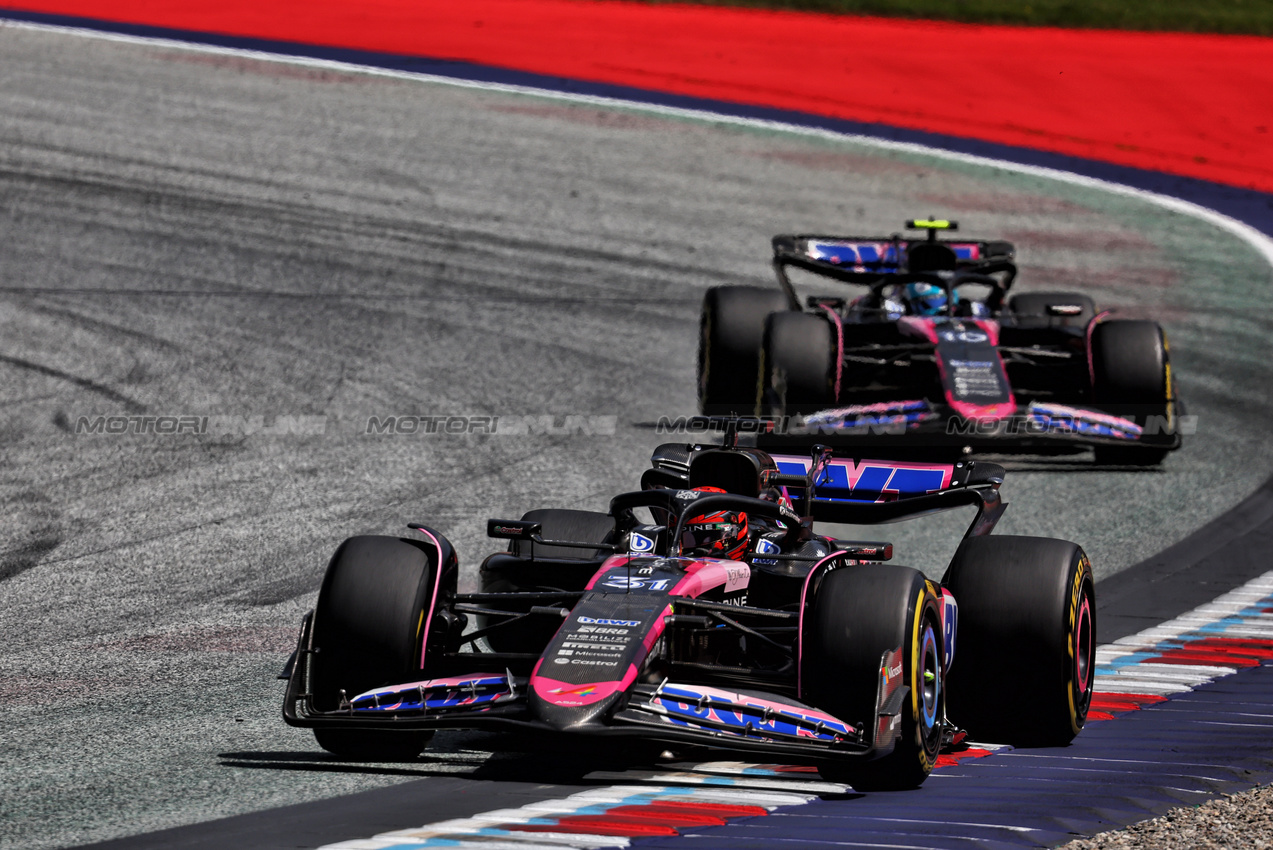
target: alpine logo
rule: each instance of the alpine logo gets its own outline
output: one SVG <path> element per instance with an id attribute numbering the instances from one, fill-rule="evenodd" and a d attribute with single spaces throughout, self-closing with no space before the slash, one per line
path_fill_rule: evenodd
<path id="1" fill-rule="evenodd" d="M 655 540 L 636 532 L 631 532 L 629 539 L 629 543 L 628 547 L 630 552 L 637 553 L 653 552 L 655 547 Z"/>

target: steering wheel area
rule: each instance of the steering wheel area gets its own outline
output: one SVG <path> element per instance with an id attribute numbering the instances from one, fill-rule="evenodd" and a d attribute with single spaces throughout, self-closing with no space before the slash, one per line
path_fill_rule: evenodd
<path id="1" fill-rule="evenodd" d="M 763 517 L 777 522 L 785 532 L 780 544 L 783 549 L 793 548 L 798 542 L 803 531 L 799 518 L 795 513 L 775 502 L 733 494 L 715 494 L 686 489 L 655 489 L 619 494 L 611 500 L 609 512 L 616 519 L 616 529 L 624 534 L 640 523 L 632 511 L 644 507 L 665 513 L 667 517 L 666 525 L 674 530 L 669 539 L 669 555 L 677 558 L 681 553 L 681 535 L 687 520 L 692 516 L 728 510 L 746 512 L 748 516 Z"/>
<path id="2" fill-rule="evenodd" d="M 990 275 L 978 272 L 959 270 L 943 274 L 926 272 L 900 273 L 878 280 L 869 285 L 870 295 L 867 303 L 868 309 L 883 310 L 884 291 L 891 287 L 901 286 L 910 283 L 928 283 L 947 292 L 947 315 L 952 315 L 954 304 L 953 294 L 960 287 L 970 285 L 988 286 L 991 290 L 990 296 L 984 301 L 989 308 L 995 309 L 1002 299 L 1007 289 L 1004 282 Z"/>

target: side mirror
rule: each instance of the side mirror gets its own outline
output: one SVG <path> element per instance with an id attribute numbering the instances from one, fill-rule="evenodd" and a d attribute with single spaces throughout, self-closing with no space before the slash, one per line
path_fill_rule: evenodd
<path id="1" fill-rule="evenodd" d="M 884 543 L 834 540 L 833 544 L 837 549 L 846 553 L 856 559 L 871 561 L 888 561 L 892 559 L 894 546 L 890 543 Z"/>
<path id="2" fill-rule="evenodd" d="M 487 526 L 487 533 L 490 538 L 532 541 L 541 534 L 542 528 L 541 523 L 512 520 L 490 519 Z"/>

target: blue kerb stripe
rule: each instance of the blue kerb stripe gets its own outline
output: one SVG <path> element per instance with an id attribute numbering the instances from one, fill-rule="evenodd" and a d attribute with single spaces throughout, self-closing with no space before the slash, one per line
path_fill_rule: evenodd
<path id="1" fill-rule="evenodd" d="M 1225 634 L 1232 626 L 1247 625 L 1251 619 L 1260 618 L 1264 613 L 1263 609 L 1273 603 L 1273 597 L 1267 597 L 1243 609 L 1238 613 L 1198 627 L 1176 638 L 1159 641 L 1152 649 L 1138 651 L 1097 666 L 1096 674 L 1109 674 L 1124 668 L 1134 666 L 1166 651 L 1173 649 L 1187 648 L 1198 637 L 1193 636 Z M 1215 666 L 1225 666 L 1219 663 Z"/>

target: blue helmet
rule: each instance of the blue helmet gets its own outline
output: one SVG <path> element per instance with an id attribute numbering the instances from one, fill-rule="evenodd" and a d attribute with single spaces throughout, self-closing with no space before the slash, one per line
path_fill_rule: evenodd
<path id="1" fill-rule="evenodd" d="M 912 315 L 928 316 L 943 315 L 947 309 L 948 298 L 946 290 L 941 287 L 927 283 L 918 282 L 906 284 L 905 289 L 905 299 Z M 957 294 L 953 295 L 954 303 L 959 303 Z"/>

